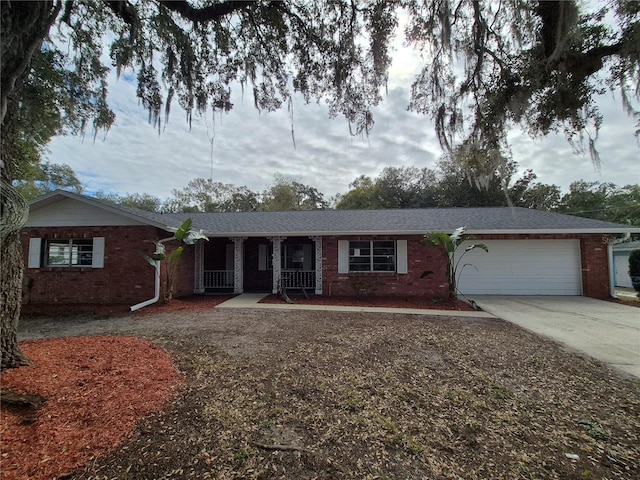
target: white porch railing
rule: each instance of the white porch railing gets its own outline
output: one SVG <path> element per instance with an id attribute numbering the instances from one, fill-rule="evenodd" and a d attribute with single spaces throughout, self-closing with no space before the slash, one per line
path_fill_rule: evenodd
<path id="1" fill-rule="evenodd" d="M 281 274 L 285 288 L 315 288 L 315 270 L 282 270 Z"/>
<path id="2" fill-rule="evenodd" d="M 204 288 L 234 288 L 234 270 L 204 270 Z"/>

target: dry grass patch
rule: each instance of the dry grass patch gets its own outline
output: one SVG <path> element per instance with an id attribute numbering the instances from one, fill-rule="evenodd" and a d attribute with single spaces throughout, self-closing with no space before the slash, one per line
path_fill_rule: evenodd
<path id="1" fill-rule="evenodd" d="M 556 344 L 500 320 L 465 319 L 315 312 L 246 311 L 213 313 L 208 321 L 203 319 L 197 333 L 164 334 L 156 340 L 174 356 L 189 385 L 164 413 L 143 420 L 138 435 L 72 478 L 83 479 L 196 478 L 200 479 L 343 478 L 363 479 L 588 478 L 625 479 L 640 478 L 640 394 L 638 381 L 619 375 L 598 362 L 567 351 Z"/>

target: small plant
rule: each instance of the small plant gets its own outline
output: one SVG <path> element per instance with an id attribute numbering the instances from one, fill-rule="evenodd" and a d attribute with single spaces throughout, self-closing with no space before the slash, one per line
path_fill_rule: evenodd
<path id="1" fill-rule="evenodd" d="M 154 241 L 156 248 L 155 252 L 150 256 L 143 253 L 142 255 L 152 266 L 157 267 L 158 262 L 165 261 L 165 273 L 164 300 L 167 304 L 173 298 L 175 275 L 178 263 L 185 247 L 181 245 L 177 248 L 167 257 L 164 243 L 170 241 L 177 241 L 187 245 L 195 244 L 200 239 L 208 240 L 208 237 L 202 233 L 191 231 L 192 219 L 189 218 L 177 229 L 173 236 L 158 241 Z"/>
<path id="2" fill-rule="evenodd" d="M 631 278 L 632 284 L 634 288 L 637 292 L 640 292 L 640 249 L 637 249 L 630 252 L 629 259 L 629 274 Z"/>
<path id="3" fill-rule="evenodd" d="M 459 273 L 458 268 L 463 257 L 470 251 L 479 248 L 488 253 L 487 245 L 481 244 L 473 244 L 465 248 L 463 252 L 458 256 L 456 256 L 459 247 L 463 240 L 464 231 L 466 227 L 459 227 L 450 235 L 443 232 L 432 232 L 425 234 L 423 242 L 431 244 L 435 246 L 442 246 L 447 256 L 447 269 L 446 273 L 449 289 L 449 294 L 450 298 L 456 298 L 458 292 L 457 287 L 457 281 L 465 266 L 471 266 L 477 269 L 473 264 L 463 264 Z M 420 277 L 423 278 L 435 272 L 432 271 L 424 271 Z"/>

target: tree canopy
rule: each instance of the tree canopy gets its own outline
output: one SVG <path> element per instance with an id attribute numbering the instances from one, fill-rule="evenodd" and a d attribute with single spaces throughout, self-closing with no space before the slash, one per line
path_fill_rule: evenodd
<path id="1" fill-rule="evenodd" d="M 231 90 L 237 84 L 250 89 L 257 109 L 271 111 L 287 105 L 293 91 L 301 92 L 306 100 L 327 102 L 331 114 L 345 116 L 353 134 L 369 132 L 374 122 L 370 109 L 382 100 L 393 53 L 390 45 L 397 34 L 404 37 L 407 47 L 420 51 L 425 64 L 411 86 L 410 108 L 432 117 L 441 144 L 450 151 L 457 146 L 489 152 L 493 167 L 506 163 L 506 131 L 519 123 L 535 136 L 563 130 L 574 144 L 596 153 L 594 143 L 602 119 L 594 98 L 608 88 L 619 92 L 623 109 L 636 117 L 636 127 L 640 132 L 640 118 L 633 104 L 638 100 L 640 76 L 640 7 L 637 1 L 594 2 L 591 10 L 573 1 L 510 0 L 506 2 L 385 0 L 299 1 L 225 1 L 187 2 L 160 0 L 127 1 L 49 0 L 40 3 L 3 1 L 3 27 L 2 116 L 6 113 L 15 87 L 24 95 L 24 77 L 39 72 L 37 59 L 46 53 L 62 83 L 58 83 L 58 107 L 71 98 L 74 108 L 64 108 L 65 117 L 78 129 L 107 129 L 115 119 L 106 102 L 108 71 L 114 66 L 118 74 L 130 70 L 138 82 L 137 96 L 159 129 L 175 100 L 188 112 L 188 117 L 208 110 L 231 110 Z M 70 53 L 64 53 L 58 46 L 65 45 Z"/>
<path id="2" fill-rule="evenodd" d="M 24 169 L 22 173 L 15 183 L 16 188 L 25 199 L 30 200 L 57 189 L 62 189 L 72 191 L 76 193 L 82 193 L 83 187 L 72 168 L 65 164 L 53 164 L 49 162 L 30 164 L 28 169 Z"/>
<path id="3" fill-rule="evenodd" d="M 562 213 L 630 225 L 640 226 L 640 184 L 628 185 L 620 187 L 610 182 L 588 182 L 580 180 L 572 183 L 569 188 L 569 192 L 562 197 L 559 209 Z"/>
<path id="4" fill-rule="evenodd" d="M 527 170 L 520 178 L 515 178 L 518 167 L 517 163 L 512 161 L 500 172 L 496 172 L 481 185 L 476 184 L 471 177 L 464 173 L 460 162 L 449 156 L 444 156 L 440 161 L 436 170 L 426 168 L 420 169 L 413 167 L 386 167 L 377 178 L 361 176 L 354 180 L 349 191 L 337 196 L 335 208 L 340 209 L 352 209 L 458 207 L 497 206 L 520 206 L 545 210 L 554 210 L 560 205 L 560 187 L 535 182 L 536 176 L 531 170 Z"/>

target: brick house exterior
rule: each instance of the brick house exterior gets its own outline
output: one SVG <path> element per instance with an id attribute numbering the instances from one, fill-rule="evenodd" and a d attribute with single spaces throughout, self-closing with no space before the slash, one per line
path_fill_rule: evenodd
<path id="1" fill-rule="evenodd" d="M 139 253 L 153 253 L 153 241 L 169 237 L 186 218 L 193 218 L 193 229 L 203 231 L 210 239 L 185 248 L 176 276 L 176 297 L 198 293 L 258 291 L 275 292 L 281 285 L 326 295 L 390 295 L 441 298 L 449 294 L 446 276 L 446 255 L 442 249 L 423 243 L 424 233 L 430 231 L 452 232 L 457 227 L 466 225 L 469 240 L 476 242 L 493 242 L 482 273 L 468 268 L 466 287 L 471 294 L 493 293 L 521 281 L 523 294 L 554 294 L 552 275 L 562 293 L 608 299 L 612 293 L 612 255 L 610 241 L 612 235 L 640 233 L 638 228 L 532 210 L 503 208 L 336 211 L 157 214 L 114 205 L 69 192 L 57 191 L 32 201 L 30 216 L 21 236 L 25 261 L 24 304 L 134 304 L 153 298 L 155 283 L 154 270 Z M 424 278 L 420 277 L 426 269 L 434 273 Z M 168 251 L 177 246 L 168 242 Z M 513 279 L 504 277 L 515 272 Z"/>

